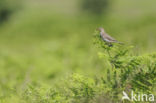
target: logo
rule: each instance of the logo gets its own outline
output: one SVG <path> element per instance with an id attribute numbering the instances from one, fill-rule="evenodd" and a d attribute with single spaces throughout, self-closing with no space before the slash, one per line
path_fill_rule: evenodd
<path id="1" fill-rule="evenodd" d="M 132 91 L 131 92 L 131 96 L 127 96 L 129 95 L 124 91 L 123 90 L 123 95 L 122 100 L 135 101 L 139 101 L 143 102 L 146 101 L 150 101 L 150 102 L 154 101 L 154 95 L 152 94 L 147 94 L 137 93 L 137 94 Z"/>

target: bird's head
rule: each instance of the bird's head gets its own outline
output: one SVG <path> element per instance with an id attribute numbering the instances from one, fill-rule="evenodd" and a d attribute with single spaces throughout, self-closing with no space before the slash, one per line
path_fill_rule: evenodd
<path id="1" fill-rule="evenodd" d="M 105 32 L 104 28 L 100 27 L 95 30 L 102 32 Z"/>

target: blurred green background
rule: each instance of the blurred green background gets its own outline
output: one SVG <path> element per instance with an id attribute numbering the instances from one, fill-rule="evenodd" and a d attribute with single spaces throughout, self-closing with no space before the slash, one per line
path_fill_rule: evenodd
<path id="1" fill-rule="evenodd" d="M 143 53 L 152 52 L 156 50 L 155 43 L 156 45 L 156 0 L 109 0 L 38 0 L 0 0 L 0 98 L 2 103 L 12 103 L 12 101 L 19 102 L 20 92 L 30 84 L 33 83 L 37 85 L 39 83 L 48 87 L 50 87 L 59 82 L 61 78 L 63 78 L 73 73 L 77 73 L 93 77 L 97 76 L 99 77 L 105 74 L 105 66 L 103 63 L 104 61 L 99 59 L 97 55 L 97 48 L 93 44 L 93 36 L 97 27 L 104 27 L 107 32 L 119 41 L 123 42 L 128 45 L 133 45 L 135 46 L 134 50 L 136 54 Z"/>

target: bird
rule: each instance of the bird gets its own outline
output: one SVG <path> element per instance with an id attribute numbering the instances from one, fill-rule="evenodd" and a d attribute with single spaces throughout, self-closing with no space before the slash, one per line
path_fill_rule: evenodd
<path id="1" fill-rule="evenodd" d="M 115 39 L 105 32 L 104 28 L 101 27 L 96 29 L 99 31 L 100 31 L 100 35 L 103 40 L 107 43 L 115 43 L 124 44 L 120 42 Z"/>

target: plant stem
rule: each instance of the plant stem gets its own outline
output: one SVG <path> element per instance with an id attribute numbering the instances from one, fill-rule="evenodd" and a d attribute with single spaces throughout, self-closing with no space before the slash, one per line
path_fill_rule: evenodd
<path id="1" fill-rule="evenodd" d="M 107 52 L 109 56 L 109 58 L 112 58 L 108 49 L 107 48 Z M 112 63 L 110 62 L 112 69 L 113 71 L 113 67 L 114 67 Z"/>

